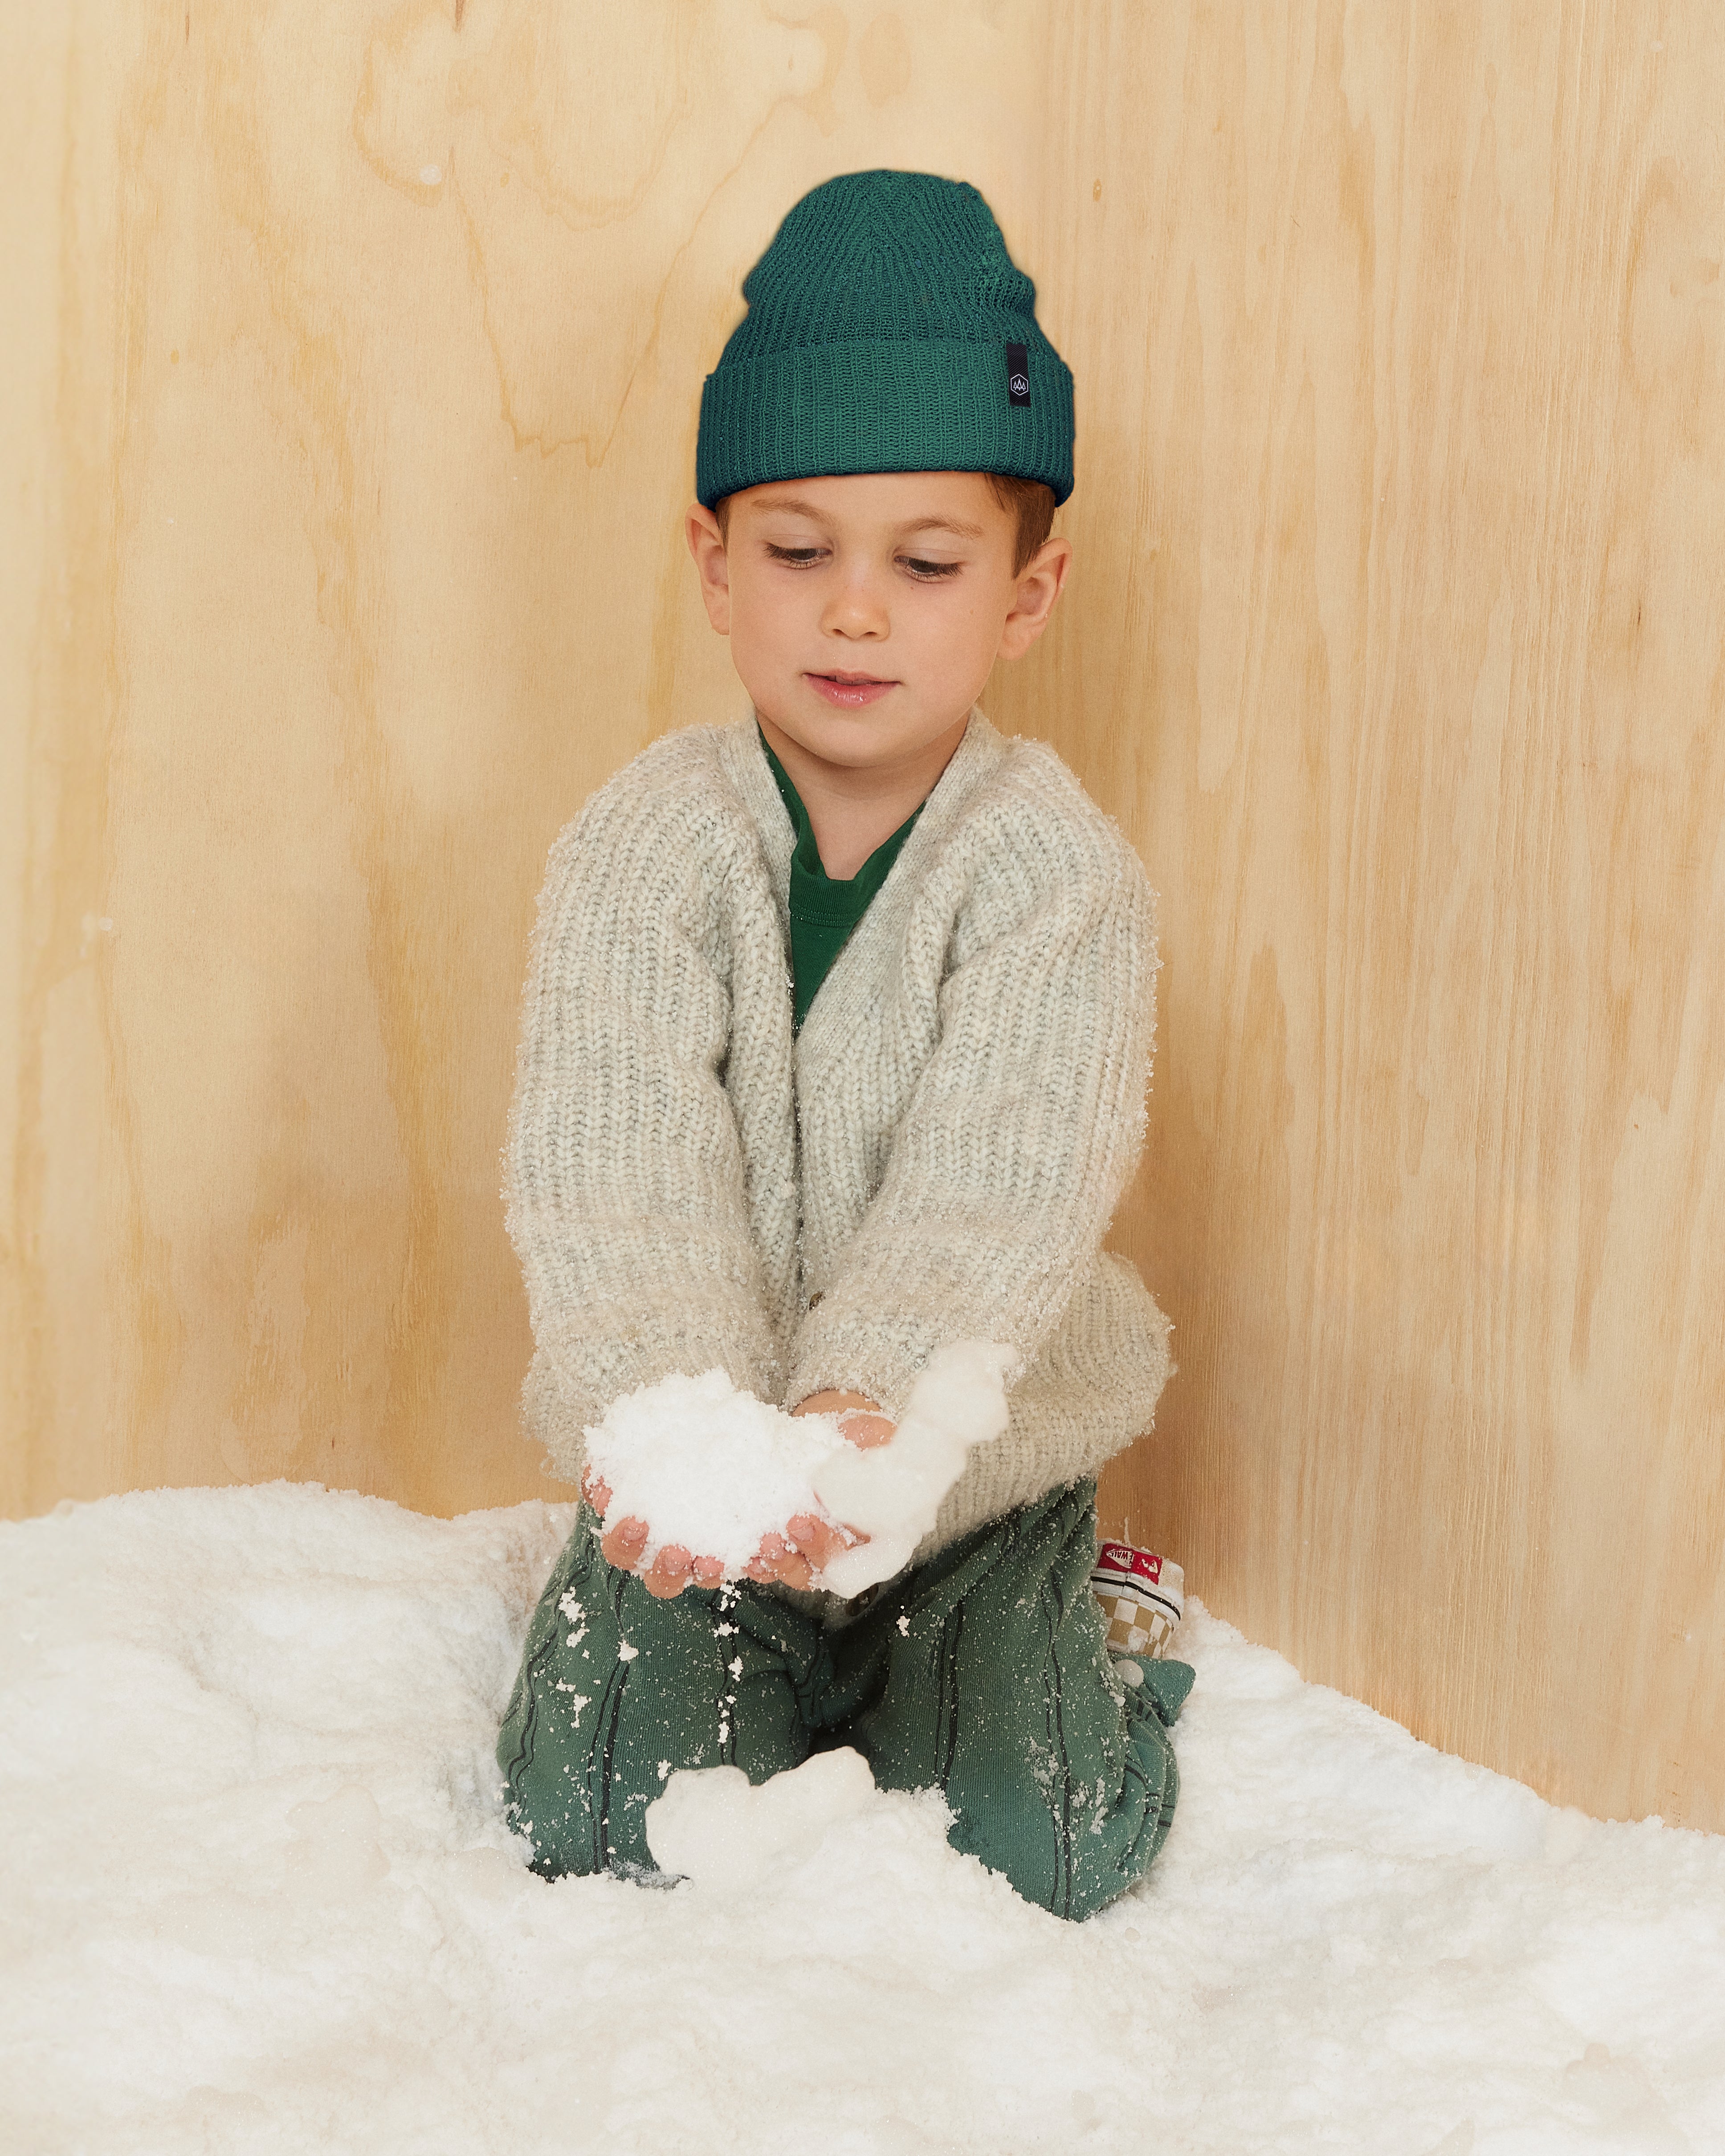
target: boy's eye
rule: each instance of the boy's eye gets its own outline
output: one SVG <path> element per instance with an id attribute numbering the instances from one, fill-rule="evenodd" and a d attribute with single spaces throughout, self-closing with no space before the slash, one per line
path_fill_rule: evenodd
<path id="1" fill-rule="evenodd" d="M 829 549 L 816 546 L 786 547 L 769 542 L 765 543 L 769 557 L 797 568 L 811 567 L 827 557 Z M 962 564 L 952 562 L 940 562 L 913 557 L 899 557 L 899 563 L 920 581 L 939 581 L 956 574 Z"/>

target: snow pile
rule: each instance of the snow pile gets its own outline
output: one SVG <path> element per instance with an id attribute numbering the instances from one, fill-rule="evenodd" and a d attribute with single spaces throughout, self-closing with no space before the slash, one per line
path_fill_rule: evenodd
<path id="1" fill-rule="evenodd" d="M 802 1514 L 857 1528 L 869 1540 L 830 1559 L 819 1583 L 846 1598 L 899 1572 L 935 1522 L 940 1503 L 962 1471 L 970 1446 L 997 1438 L 1007 1424 L 1004 1379 L 1019 1360 L 1012 1349 L 971 1341 L 937 1351 L 914 1386 L 891 1442 L 864 1450 L 845 1441 L 837 1415 L 795 1416 L 734 1387 L 718 1368 L 694 1378 L 675 1374 L 620 1397 L 585 1434 L 589 1468 L 610 1491 L 603 1522 L 608 1529 L 631 1517 L 646 1522 L 650 1531 L 638 1564 L 648 1569 L 662 1545 L 722 1560 L 727 1578 L 740 1575 L 768 1535 L 781 1532 Z"/>
<path id="2" fill-rule="evenodd" d="M 1184 1794 L 1166 1850 L 1145 1886 L 1088 1925 L 1065 1927 L 946 1847 L 939 1798 L 870 1794 L 842 1758 L 760 1793 L 703 1777 L 662 1817 L 695 1877 L 672 1891 L 532 1876 L 499 1821 L 492 1743 L 533 1599 L 573 1516 L 538 1504 L 441 1523 L 365 1498 L 282 1486 L 116 1498 L 0 1532 L 0 2144 L 24 2156 L 632 2155 L 669 2148 L 846 2156 L 1109 2156 L 1135 2141 L 1199 2156 L 1325 2150 L 1377 2156 L 1504 2156 L 1725 2149 L 1725 1840 L 1658 1827 L 1600 1825 L 1429 1749 L 1190 1606 L 1179 1644 L 1199 1676 L 1177 1734 Z"/>
<path id="3" fill-rule="evenodd" d="M 868 1762 L 852 1748 L 813 1755 L 800 1767 L 754 1787 L 739 1768 L 729 1766 L 672 1774 L 664 1794 L 647 1808 L 646 1839 L 656 1863 L 667 1873 L 688 1879 L 710 1892 L 734 1892 L 762 1885 L 791 1866 L 820 1856 L 830 1829 L 867 1810 L 876 1791 Z"/>

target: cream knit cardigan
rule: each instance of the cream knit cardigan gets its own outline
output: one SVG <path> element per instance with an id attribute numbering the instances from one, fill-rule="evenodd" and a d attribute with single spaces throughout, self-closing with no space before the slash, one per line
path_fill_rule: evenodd
<path id="1" fill-rule="evenodd" d="M 596 793 L 554 846 L 534 934 L 507 1152 L 507 1224 L 526 1277 L 536 1350 L 524 1389 L 525 1418 L 561 1476 L 579 1475 L 584 1430 L 619 1394 L 673 1373 L 723 1368 L 735 1384 L 789 1406 L 826 1387 L 859 1391 L 896 1416 L 930 1352 L 960 1337 L 1011 1342 L 1024 1358 L 1005 1435 L 976 1451 L 915 1561 L 981 1524 L 1096 1470 L 1148 1425 L 1169 1369 L 1168 1325 L 1130 1266 L 1099 1245 L 1140 1149 L 1154 1019 L 1154 896 L 1134 853 L 1050 749 L 999 735 L 978 710 L 876 898 L 793 1036 L 787 896 L 794 832 L 750 719 L 662 737 Z"/>

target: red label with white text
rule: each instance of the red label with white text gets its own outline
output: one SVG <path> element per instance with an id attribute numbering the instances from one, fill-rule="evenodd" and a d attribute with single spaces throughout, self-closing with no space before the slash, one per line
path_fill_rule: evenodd
<path id="1" fill-rule="evenodd" d="M 1126 1545 L 1105 1542 L 1100 1545 L 1098 1562 L 1100 1566 L 1128 1573 L 1154 1584 L 1160 1583 L 1162 1559 L 1158 1555 Z"/>

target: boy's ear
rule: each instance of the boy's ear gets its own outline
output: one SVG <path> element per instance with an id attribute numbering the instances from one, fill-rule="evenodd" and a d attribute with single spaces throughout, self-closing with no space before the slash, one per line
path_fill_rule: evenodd
<path id="1" fill-rule="evenodd" d="M 1004 622 L 998 655 L 1011 660 L 1022 655 L 1042 634 L 1064 583 L 1072 557 L 1070 541 L 1057 535 L 1047 540 L 1017 578 L 1013 604 Z"/>
<path id="2" fill-rule="evenodd" d="M 713 512 L 698 501 L 688 510 L 685 525 L 686 538 L 699 577 L 701 593 L 713 629 L 721 635 L 729 635 L 730 606 L 725 538 Z"/>

